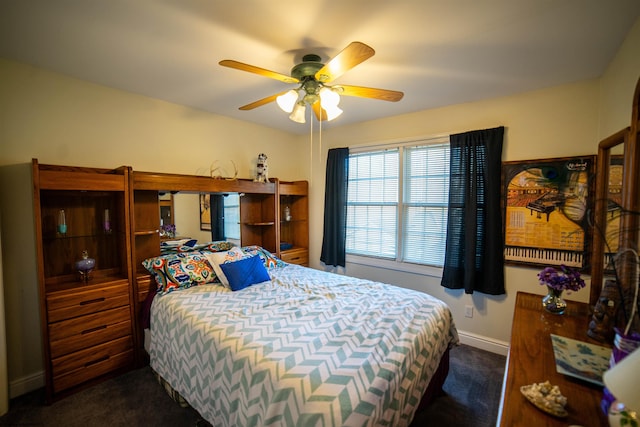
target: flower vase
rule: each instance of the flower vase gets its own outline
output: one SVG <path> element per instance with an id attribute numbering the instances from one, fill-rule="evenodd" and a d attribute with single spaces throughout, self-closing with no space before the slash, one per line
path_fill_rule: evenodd
<path id="1" fill-rule="evenodd" d="M 566 311 L 567 304 L 562 297 L 563 291 L 554 288 L 547 285 L 548 293 L 542 300 L 542 304 L 545 309 L 549 312 L 556 314 L 562 314 Z"/>

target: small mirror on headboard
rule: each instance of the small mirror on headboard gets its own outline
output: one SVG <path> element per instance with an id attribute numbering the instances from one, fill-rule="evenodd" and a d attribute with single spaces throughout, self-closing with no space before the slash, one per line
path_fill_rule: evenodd
<path id="1" fill-rule="evenodd" d="M 170 195 L 171 207 L 171 215 L 168 214 L 167 196 L 160 194 L 160 216 L 162 224 L 175 224 L 175 230 L 174 239 L 196 239 L 200 244 L 216 240 L 230 240 L 240 245 L 239 204 L 239 193 L 212 193 L 180 192 Z M 170 218 L 170 222 L 166 221 Z"/>

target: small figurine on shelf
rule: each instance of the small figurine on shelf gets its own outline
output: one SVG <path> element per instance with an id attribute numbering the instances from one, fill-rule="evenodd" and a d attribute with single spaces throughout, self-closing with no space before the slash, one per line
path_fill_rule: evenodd
<path id="1" fill-rule="evenodd" d="M 95 259 L 89 258 L 87 249 L 82 252 L 82 259 L 76 262 L 76 268 L 80 274 L 81 281 L 87 282 L 90 278 L 90 274 L 93 270 L 95 266 Z"/>
<path id="2" fill-rule="evenodd" d="M 290 207 L 288 206 L 286 206 L 284 210 L 284 217 L 286 222 L 291 221 L 292 218 L 291 215 Z"/>
<path id="3" fill-rule="evenodd" d="M 265 183 L 269 183 L 268 172 L 267 157 L 264 153 L 260 153 L 258 156 L 256 171 L 256 177 L 253 181 Z"/>

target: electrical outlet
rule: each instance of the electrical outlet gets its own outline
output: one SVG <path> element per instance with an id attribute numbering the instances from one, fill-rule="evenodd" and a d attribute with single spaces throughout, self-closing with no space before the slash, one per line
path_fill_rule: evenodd
<path id="1" fill-rule="evenodd" d="M 473 316 L 473 306 L 469 305 L 466 305 L 465 308 L 465 317 L 472 318 Z"/>

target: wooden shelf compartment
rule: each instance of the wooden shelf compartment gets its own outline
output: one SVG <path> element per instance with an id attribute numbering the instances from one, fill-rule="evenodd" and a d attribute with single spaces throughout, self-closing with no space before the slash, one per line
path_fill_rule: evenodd
<path id="1" fill-rule="evenodd" d="M 41 227 L 42 233 L 41 242 L 45 282 L 73 282 L 77 274 L 75 263 L 82 258 L 82 253 L 86 250 L 89 257 L 96 259 L 96 267 L 92 275 L 99 277 L 99 270 L 108 271 L 107 276 L 114 275 L 128 278 L 127 250 L 124 212 L 125 194 L 120 192 L 86 191 L 71 193 L 67 191 L 43 190 L 40 194 Z M 64 234 L 58 233 L 58 216 L 61 209 L 65 211 L 67 230 Z M 109 229 L 105 230 L 105 210 L 109 211 Z"/>

